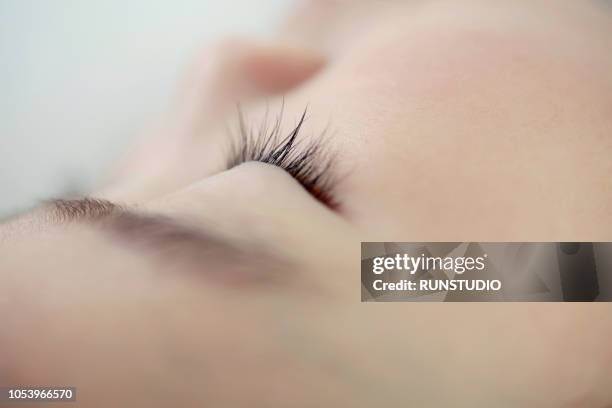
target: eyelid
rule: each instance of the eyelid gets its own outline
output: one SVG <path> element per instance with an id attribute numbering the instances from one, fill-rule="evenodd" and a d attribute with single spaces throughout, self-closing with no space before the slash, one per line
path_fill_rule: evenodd
<path id="1" fill-rule="evenodd" d="M 290 274 L 282 273 L 285 262 L 245 244 L 239 246 L 207 233 L 201 229 L 188 226 L 166 217 L 158 215 L 145 215 L 132 212 L 125 212 L 105 219 L 100 225 L 103 229 L 127 244 L 148 250 L 166 264 L 178 262 L 188 266 L 197 274 L 215 282 L 233 286 L 240 286 L 246 284 L 264 283 L 268 284 L 277 283 L 287 278 Z"/>
<path id="2" fill-rule="evenodd" d="M 103 232 L 111 234 L 113 243 L 124 243 L 128 247 L 146 251 L 166 264 L 180 262 L 198 274 L 216 282 L 232 286 L 240 286 L 247 284 L 264 283 L 268 284 L 285 282 L 292 275 L 285 272 L 291 264 L 287 261 L 272 255 L 263 250 L 244 243 L 233 243 L 197 228 L 188 226 L 168 217 L 155 214 L 142 214 L 106 200 L 85 198 L 77 200 L 55 200 L 50 203 L 54 221 L 61 224 L 73 222 L 80 222 L 95 227 Z"/>
<path id="3" fill-rule="evenodd" d="M 284 112 L 284 101 L 280 111 L 271 128 L 268 127 L 268 109 L 258 130 L 247 127 L 245 115 L 238 106 L 239 135 L 231 138 L 230 154 L 227 164 L 228 169 L 249 161 L 255 161 L 274 165 L 284 170 L 300 183 L 311 195 L 328 207 L 335 210 L 339 209 L 340 205 L 333 193 L 337 180 L 334 174 L 334 155 L 324 151 L 326 146 L 324 138 L 325 132 L 316 141 L 306 142 L 299 138 L 302 127 L 306 119 L 307 107 L 303 112 L 298 122 L 286 136 L 281 136 L 282 119 Z"/>

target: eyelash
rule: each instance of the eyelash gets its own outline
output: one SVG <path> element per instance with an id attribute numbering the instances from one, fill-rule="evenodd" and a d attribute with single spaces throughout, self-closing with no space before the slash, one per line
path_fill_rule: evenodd
<path id="1" fill-rule="evenodd" d="M 227 164 L 228 169 L 249 161 L 261 162 L 273 165 L 283 169 L 302 185 L 312 196 L 331 209 L 338 209 L 339 205 L 333 194 L 336 181 L 332 174 L 334 156 L 324 152 L 325 142 L 322 137 L 315 141 L 304 142 L 300 137 L 300 132 L 306 119 L 307 107 L 303 112 L 298 122 L 287 136 L 281 137 L 281 127 L 284 110 L 284 103 L 280 112 L 274 121 L 273 127 L 269 128 L 268 123 L 269 113 L 267 109 L 259 129 L 247 126 L 245 115 L 238 105 L 238 112 L 239 128 L 238 135 L 233 135 L 229 158 Z"/>

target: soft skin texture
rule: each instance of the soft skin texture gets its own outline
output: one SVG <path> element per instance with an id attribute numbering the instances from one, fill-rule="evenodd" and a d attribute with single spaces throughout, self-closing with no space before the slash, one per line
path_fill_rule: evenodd
<path id="1" fill-rule="evenodd" d="M 612 404 L 612 308 L 606 304 L 360 304 L 358 291 L 359 241 L 612 241 L 612 13 L 597 3 L 532 1 L 421 1 L 411 2 L 337 1 L 302 1 L 272 45 L 229 40 L 197 56 L 173 111 L 129 154 L 97 194 L 148 213 L 167 215 L 247 247 L 256 245 L 287 261 L 280 281 L 266 279 L 271 268 L 261 268 L 262 283 L 244 285 L 211 279 L 211 267 L 176 260 L 117 238 L 83 222 L 65 224 L 50 223 L 42 208 L 0 226 L 0 385 L 66 384 L 78 387 L 79 406 L 366 407 L 375 405 L 433 407 L 605 407 Z M 317 139 L 326 127 L 326 150 L 336 154 L 334 172 L 340 176 L 334 192 L 341 206 L 335 213 L 316 201 L 282 169 L 251 162 L 227 171 L 224 167 L 227 139 L 224 125 L 232 120 L 234 101 L 241 100 L 252 124 L 261 122 L 266 106 L 279 107 L 278 94 L 284 94 L 287 131 L 309 103 L 309 114 L 302 135 Z"/>

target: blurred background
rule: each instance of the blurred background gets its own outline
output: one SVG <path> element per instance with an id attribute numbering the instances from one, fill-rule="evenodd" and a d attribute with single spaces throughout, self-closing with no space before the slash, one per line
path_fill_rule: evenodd
<path id="1" fill-rule="evenodd" d="M 265 37 L 272 33 L 292 0 L 178 0 L 174 1 L 150 0 L 84 0 L 0 0 L 0 218 L 36 204 L 39 200 L 59 195 L 67 191 L 87 189 L 120 154 L 147 123 L 167 107 L 181 74 L 196 50 L 226 34 L 242 34 L 252 37 Z"/>

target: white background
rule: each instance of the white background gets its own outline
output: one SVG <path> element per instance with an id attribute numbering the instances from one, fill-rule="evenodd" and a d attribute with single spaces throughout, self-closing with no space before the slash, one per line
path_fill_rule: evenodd
<path id="1" fill-rule="evenodd" d="M 288 7 L 289 0 L 185 0 L 179 1 L 145 0 L 0 0 L 0 217 L 33 205 L 40 200 L 90 186 L 147 122 L 166 107 L 181 73 L 195 50 L 225 34 L 244 34 L 250 36 L 263 37 L 271 33 Z"/>

